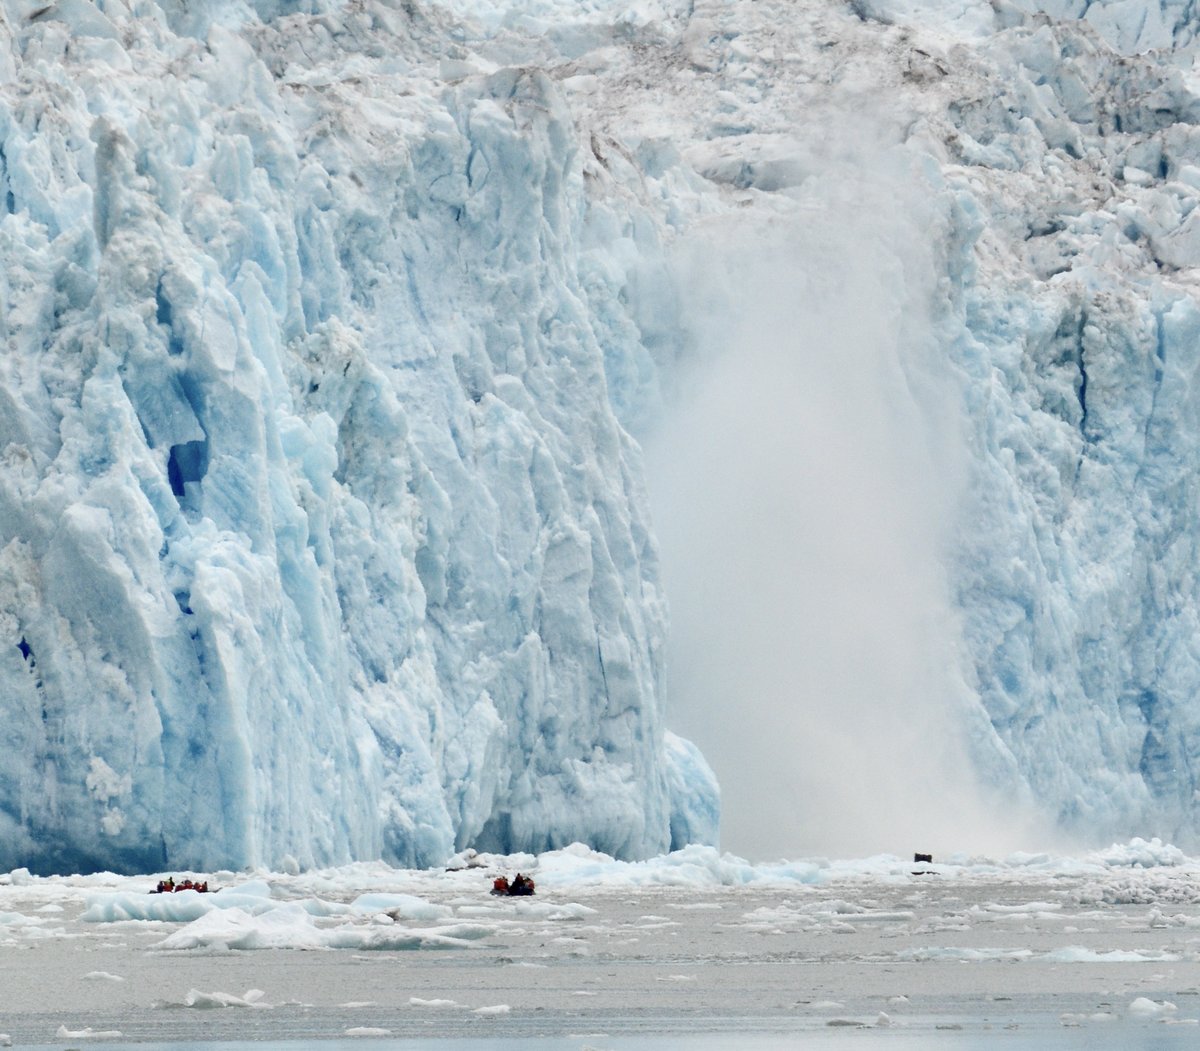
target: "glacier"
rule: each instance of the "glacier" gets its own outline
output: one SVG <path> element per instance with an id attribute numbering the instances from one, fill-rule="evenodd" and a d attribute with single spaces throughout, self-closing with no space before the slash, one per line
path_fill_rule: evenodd
<path id="1" fill-rule="evenodd" d="M 0 864 L 48 871 L 315 865 L 375 857 L 412 865 L 440 864 L 458 848 L 539 850 L 584 839 L 618 856 L 640 857 L 716 836 L 717 788 L 699 752 L 664 729 L 660 684 L 666 613 L 645 505 L 639 447 L 615 416 L 605 374 L 646 369 L 632 285 L 653 281 L 658 225 L 615 181 L 593 193 L 568 107 L 543 71 L 474 63 L 447 16 L 404 6 L 64 2 L 5 6 L 0 94 L 4 330 L 0 702 Z"/>
<path id="2" fill-rule="evenodd" d="M 668 610 L 642 454 L 707 353 L 739 367 L 721 260 L 772 260 L 777 241 L 836 242 L 842 216 L 861 214 L 866 238 L 890 209 L 914 215 L 882 248 L 882 318 L 895 320 L 878 383 L 913 433 L 961 452 L 937 506 L 942 679 L 972 779 L 1091 840 L 1153 834 L 1194 845 L 1200 772 L 1200 592 L 1196 564 L 1200 112 L 1188 5 L 949 0 L 385 2 L 381 0 L 5 0 L 0 7 L 0 316 L 6 348 L 0 371 L 0 864 L 40 871 L 330 865 L 363 858 L 435 866 L 460 849 L 537 852 L 581 841 L 623 859 L 716 840 L 721 793 L 700 749 L 665 728 L 687 701 L 671 682 Z M 819 297 L 839 280 L 816 251 L 791 296 Z M 894 466 L 897 486 L 931 470 L 916 454 Z M 896 720 L 906 713 L 884 688 L 865 702 Z"/>
<path id="3" fill-rule="evenodd" d="M 862 234 L 852 208 L 884 225 L 890 209 L 910 209 L 914 184 L 924 204 L 909 233 L 935 255 L 880 243 L 892 288 L 866 309 L 918 321 L 878 363 L 903 375 L 886 381 L 896 404 L 915 407 L 926 421 L 913 432 L 959 446 L 946 476 L 933 475 L 935 456 L 901 474 L 918 496 L 953 490 L 939 562 L 946 579 L 942 691 L 956 714 L 933 731 L 969 755 L 973 780 L 1011 807 L 1021 804 L 1086 842 L 1143 829 L 1183 842 L 1195 842 L 1197 788 L 1196 374 L 1197 364 L 1197 96 L 1186 10 L 1129 3 L 1087 5 L 1086 17 L 1048 4 L 868 3 L 803 7 L 807 17 L 776 12 L 756 22 L 725 8 L 710 8 L 705 58 L 726 80 L 710 111 L 707 141 L 689 152 L 699 171 L 726 184 L 746 209 L 786 218 L 796 239 L 829 237 L 827 218 L 840 193 L 852 201 L 839 220 L 849 241 Z M 833 709 L 805 697 L 805 667 L 787 682 L 801 707 L 786 716 L 789 734 L 803 736 L 809 708 L 831 721 L 892 722 L 905 697 L 881 688 L 860 713 L 854 697 Z M 846 811 L 876 807 L 909 782 L 954 769 L 958 756 L 937 757 L 938 741 L 910 741 L 903 758 L 931 760 L 925 775 L 895 762 L 870 800 L 834 790 L 821 804 Z M 865 172 L 897 154 L 916 172 L 897 180 L 893 202 L 880 201 Z M 873 144 L 839 157 L 838 126 L 862 126 Z M 835 450 L 812 444 L 791 469 L 792 484 Z M 827 298 L 823 273 L 808 265 L 798 294 Z M 920 799 L 928 826 L 943 784 Z M 852 630 L 872 618 L 855 613 L 843 621 Z M 891 634 L 908 631 L 898 607 Z M 886 492 L 873 513 L 889 516 Z"/>

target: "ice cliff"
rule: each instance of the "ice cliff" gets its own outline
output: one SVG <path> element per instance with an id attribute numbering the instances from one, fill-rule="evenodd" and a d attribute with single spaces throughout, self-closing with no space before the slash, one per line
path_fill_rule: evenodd
<path id="1" fill-rule="evenodd" d="M 451 18 L 406 4 L 94 3 L 4 4 L 0 35 L 0 319 L 6 348 L 0 364 L 0 865 L 52 870 L 319 864 L 380 857 L 403 864 L 438 864 L 460 847 L 535 850 L 580 840 L 634 858 L 716 835 L 716 787 L 699 753 L 664 730 L 660 681 L 665 614 L 637 447 L 613 412 L 622 376 L 646 371 L 636 283 L 653 278 L 659 225 L 624 185 L 597 177 L 562 95 L 542 70 L 473 63 Z"/>
<path id="2" fill-rule="evenodd" d="M 925 280 L 905 281 L 906 250 L 895 246 L 896 403 L 951 423 L 967 454 L 943 557 L 955 631 L 944 652 L 961 685 L 957 711 L 979 779 L 1088 835 L 1159 834 L 1194 843 L 1200 777 L 1197 368 L 1200 364 L 1200 118 L 1187 5 L 892 0 L 727 2 L 267 0 L 6 0 L 0 7 L 0 245 L 0 864 L 52 869 L 323 864 L 365 858 L 434 865 L 460 847 L 537 850 L 580 840 L 627 858 L 716 837 L 717 789 L 700 752 L 664 728 L 667 614 L 638 441 L 653 430 L 701 339 L 681 244 L 719 254 L 732 227 L 815 236 L 817 215 L 862 189 L 859 135 L 907 174 L 890 207 L 920 198 Z M 932 352 L 940 380 L 922 383 Z"/>

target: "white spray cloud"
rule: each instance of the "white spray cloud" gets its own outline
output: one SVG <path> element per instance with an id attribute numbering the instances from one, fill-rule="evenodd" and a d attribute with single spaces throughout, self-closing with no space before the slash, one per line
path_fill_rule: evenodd
<path id="1" fill-rule="evenodd" d="M 651 488 L 672 610 L 672 720 L 703 748 L 723 785 L 723 847 L 751 856 L 1010 849 L 1013 835 L 980 798 L 967 754 L 966 717 L 972 706 L 943 559 L 964 480 L 966 455 L 955 376 L 933 336 L 931 306 L 938 292 L 934 247 L 938 220 L 907 152 L 841 144 L 841 160 L 803 184 L 796 210 L 724 221 L 698 233 L 684 250 L 682 265 L 696 351 L 694 367 L 683 376 L 676 409 L 648 447 Z"/>

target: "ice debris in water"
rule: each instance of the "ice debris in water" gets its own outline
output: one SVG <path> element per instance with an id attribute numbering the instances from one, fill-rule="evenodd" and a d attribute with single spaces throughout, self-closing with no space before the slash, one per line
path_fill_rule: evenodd
<path id="1" fill-rule="evenodd" d="M 242 996 L 217 991 L 205 992 L 191 988 L 185 996 L 181 1006 L 202 1010 L 221 1009 L 237 1007 L 263 1009 L 268 1009 L 273 1006 L 264 1001 L 265 994 L 262 990 L 254 989 L 249 990 Z M 159 1006 L 176 1006 L 159 1004 Z"/>
<path id="2" fill-rule="evenodd" d="M 1145 997 L 1137 997 L 1129 1004 L 1127 1012 L 1130 1017 L 1146 1020 L 1155 1019 L 1161 1019 L 1173 1015 L 1177 1012 L 1177 1005 L 1168 1001 L 1155 1001 Z"/>

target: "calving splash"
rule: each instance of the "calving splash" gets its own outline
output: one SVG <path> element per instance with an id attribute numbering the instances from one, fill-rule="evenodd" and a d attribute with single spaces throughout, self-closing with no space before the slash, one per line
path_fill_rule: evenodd
<path id="1" fill-rule="evenodd" d="M 960 672 L 964 650 L 944 558 L 966 489 L 966 429 L 960 413 L 962 374 L 948 370 L 936 330 L 937 232 L 948 223 L 927 200 L 930 188 L 913 155 L 884 141 L 885 128 L 874 139 L 840 141 L 832 157 L 796 190 L 796 213 L 747 221 L 743 215 L 699 227 L 684 250 L 696 362 L 683 378 L 679 398 L 649 442 L 651 489 L 674 614 L 673 691 L 689 701 L 680 718 L 713 761 L 724 788 L 725 846 L 753 855 L 912 849 L 992 849 L 1015 842 L 1016 821 L 1006 826 L 978 790 L 968 755 L 967 728 L 979 707 Z"/>

